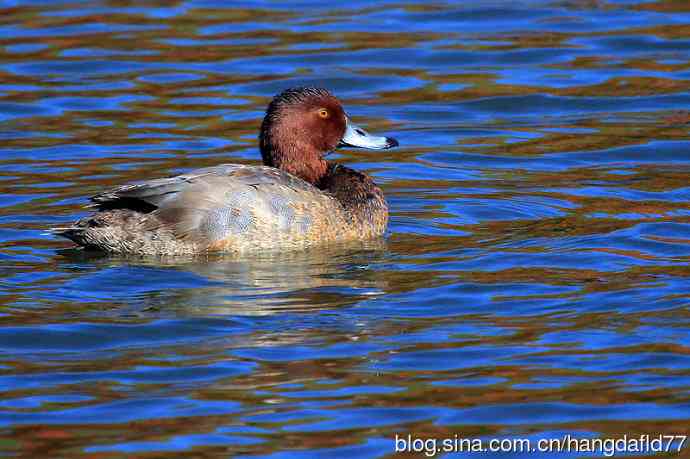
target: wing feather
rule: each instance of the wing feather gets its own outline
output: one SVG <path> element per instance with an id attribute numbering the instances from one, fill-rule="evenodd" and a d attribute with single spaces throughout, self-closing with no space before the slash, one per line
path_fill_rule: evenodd
<path id="1" fill-rule="evenodd" d="M 230 164 L 196 170 L 182 175 L 123 186 L 95 196 L 91 199 L 97 206 L 107 206 L 117 202 L 140 201 L 156 207 L 147 217 L 145 225 L 146 230 L 156 230 L 164 227 L 172 231 L 176 238 L 203 246 L 211 246 L 219 242 L 236 238 L 241 241 L 253 240 L 269 240 L 279 237 L 302 237 L 309 229 L 315 219 L 328 218 L 321 209 L 328 205 L 332 205 L 334 200 L 312 185 L 287 173 L 271 167 Z"/>

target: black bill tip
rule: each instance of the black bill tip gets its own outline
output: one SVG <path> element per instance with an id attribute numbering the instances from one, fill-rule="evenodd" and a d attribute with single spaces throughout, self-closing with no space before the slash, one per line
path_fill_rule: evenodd
<path id="1" fill-rule="evenodd" d="M 395 139 L 391 137 L 386 137 L 386 144 L 384 148 L 387 149 L 399 146 L 399 142 Z"/>

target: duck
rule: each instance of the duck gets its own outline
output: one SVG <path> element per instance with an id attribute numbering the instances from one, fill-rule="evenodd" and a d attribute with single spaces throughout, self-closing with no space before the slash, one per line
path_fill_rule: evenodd
<path id="1" fill-rule="evenodd" d="M 266 250 L 290 251 L 331 243 L 368 240 L 384 235 L 388 222 L 388 206 L 382 191 L 367 174 L 326 159 L 327 155 L 339 147 L 356 147 L 377 150 L 387 149 L 400 145 L 394 138 L 372 135 L 352 122 L 338 99 L 325 88 L 297 87 L 284 90 L 270 101 L 260 127 L 259 146 L 263 165 L 225 164 L 193 170 L 180 175 L 123 185 L 91 197 L 88 207 L 94 212 L 68 227 L 52 229 L 53 234 L 69 239 L 80 247 L 112 254 L 161 255 L 196 254 L 210 252 L 242 253 Z"/>

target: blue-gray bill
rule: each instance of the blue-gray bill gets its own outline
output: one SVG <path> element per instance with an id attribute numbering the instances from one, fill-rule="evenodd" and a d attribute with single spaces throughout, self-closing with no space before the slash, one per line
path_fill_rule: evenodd
<path id="1" fill-rule="evenodd" d="M 340 142 L 339 146 L 345 146 L 358 147 L 370 149 L 388 149 L 399 145 L 398 141 L 393 138 L 382 136 L 375 136 L 370 134 L 350 121 L 350 119 L 346 117 L 346 130 Z"/>

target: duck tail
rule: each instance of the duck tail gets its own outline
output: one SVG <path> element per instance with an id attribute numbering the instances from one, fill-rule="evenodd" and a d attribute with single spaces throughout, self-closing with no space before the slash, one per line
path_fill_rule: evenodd
<path id="1" fill-rule="evenodd" d="M 56 227 L 50 228 L 43 234 L 62 237 L 70 240 L 80 245 L 83 245 L 84 239 L 85 228 L 80 226 L 71 226 L 69 227 Z"/>
<path id="2" fill-rule="evenodd" d="M 127 209 L 114 209 L 95 213 L 85 217 L 69 226 L 51 228 L 47 233 L 68 239 L 80 246 L 90 250 L 95 250 L 107 253 L 134 254 L 149 254 L 175 252 L 189 253 L 194 247 L 188 244 L 177 243 L 169 230 L 165 228 L 160 228 L 154 223 L 159 223 L 154 216 Z"/>
<path id="3" fill-rule="evenodd" d="M 62 237 L 70 240 L 82 247 L 93 247 L 95 242 L 99 240 L 101 231 L 116 219 L 111 219 L 108 211 L 104 213 L 97 213 L 89 215 L 65 227 L 54 227 L 49 229 L 46 233 L 56 236 Z M 94 245 L 98 248 L 98 243 Z"/>

